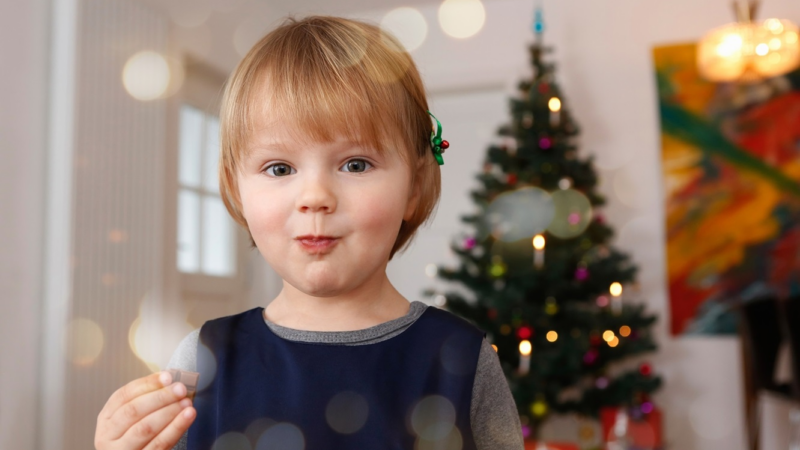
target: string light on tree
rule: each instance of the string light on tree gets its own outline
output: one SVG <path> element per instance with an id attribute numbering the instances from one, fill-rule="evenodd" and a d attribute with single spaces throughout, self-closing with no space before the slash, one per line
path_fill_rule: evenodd
<path id="1" fill-rule="evenodd" d="M 559 126 L 560 122 L 561 100 L 557 97 L 552 97 L 548 103 L 548 107 L 550 111 L 550 125 L 554 127 Z"/>
<path id="2" fill-rule="evenodd" d="M 532 350 L 532 343 L 528 340 L 524 340 L 519 343 L 520 359 L 520 365 L 518 371 L 519 375 L 525 375 L 529 372 L 530 366 L 530 357 Z"/>
<path id="3" fill-rule="evenodd" d="M 610 286 L 609 291 L 612 296 L 611 304 L 612 312 L 616 315 L 621 314 L 622 310 L 622 293 L 623 289 L 621 283 L 617 282 L 613 282 Z"/>
<path id="4" fill-rule="evenodd" d="M 542 234 L 538 234 L 533 237 L 532 243 L 534 248 L 534 261 L 533 259 L 534 268 L 538 270 L 542 268 L 544 264 L 544 257 L 545 239 Z"/>

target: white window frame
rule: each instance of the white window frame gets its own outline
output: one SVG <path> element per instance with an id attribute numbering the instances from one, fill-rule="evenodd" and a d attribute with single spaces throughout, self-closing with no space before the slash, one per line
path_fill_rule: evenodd
<path id="1" fill-rule="evenodd" d="M 233 276 L 218 276 L 202 273 L 186 273 L 179 270 L 177 263 L 178 227 L 178 197 L 181 187 L 179 180 L 180 146 L 180 121 L 181 105 L 187 104 L 207 114 L 219 117 L 219 107 L 225 80 L 225 76 L 205 64 L 187 56 L 184 60 L 185 75 L 181 88 L 171 100 L 169 111 L 169 145 L 170 153 L 166 169 L 167 173 L 167 229 L 168 237 L 165 241 L 166 246 L 165 253 L 167 266 L 174 275 L 178 290 L 183 297 L 188 296 L 222 300 L 237 300 L 246 294 L 249 269 L 248 253 L 249 248 L 246 231 L 231 218 L 235 232 L 235 268 Z"/>

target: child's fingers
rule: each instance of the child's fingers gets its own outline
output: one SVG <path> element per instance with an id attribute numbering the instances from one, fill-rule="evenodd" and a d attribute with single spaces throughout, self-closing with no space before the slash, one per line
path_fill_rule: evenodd
<path id="1" fill-rule="evenodd" d="M 145 377 L 135 379 L 119 389 L 112 394 L 99 414 L 99 419 L 110 419 L 120 407 L 139 396 L 156 390 L 168 385 L 172 382 L 172 378 L 168 371 L 154 373 Z"/>
<path id="2" fill-rule="evenodd" d="M 160 432 L 143 450 L 171 450 L 177 443 L 196 418 L 196 412 L 194 408 L 190 406 L 182 410 L 165 429 Z"/>
<path id="3" fill-rule="evenodd" d="M 185 386 L 181 383 L 173 383 L 173 384 L 158 390 L 141 395 L 126 403 L 121 406 L 117 410 L 107 422 L 106 436 L 112 439 L 117 439 L 127 432 L 128 429 L 138 422 L 152 413 L 170 404 L 175 403 L 182 399 L 186 396 L 187 390 Z"/>
<path id="4" fill-rule="evenodd" d="M 191 406 L 191 400 L 184 399 L 179 402 L 173 403 L 153 412 L 130 427 L 119 440 L 125 443 L 124 447 L 142 449 L 152 441 L 180 414 L 183 409 Z"/>

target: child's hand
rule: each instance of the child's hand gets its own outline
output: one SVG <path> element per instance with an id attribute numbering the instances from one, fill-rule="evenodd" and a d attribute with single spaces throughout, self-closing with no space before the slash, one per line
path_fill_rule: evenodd
<path id="1" fill-rule="evenodd" d="M 172 376 L 165 371 L 134 380 L 113 393 L 99 414 L 96 427 L 95 446 L 97 450 L 165 450 L 173 448 L 197 416 L 190 399 L 186 398 L 187 388 L 180 382 L 172 384 Z"/>

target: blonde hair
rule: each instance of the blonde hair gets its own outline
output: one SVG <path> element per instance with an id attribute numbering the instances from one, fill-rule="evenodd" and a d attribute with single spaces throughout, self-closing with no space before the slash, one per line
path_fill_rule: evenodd
<path id="1" fill-rule="evenodd" d="M 243 215 L 236 175 L 246 154 L 246 142 L 259 117 L 269 109 L 270 115 L 301 124 L 299 138 L 329 143 L 341 135 L 364 146 L 371 146 L 379 152 L 397 152 L 411 170 L 413 187 L 419 188 L 419 203 L 411 219 L 402 223 L 389 259 L 409 245 L 418 228 L 429 219 L 439 200 L 441 188 L 440 169 L 431 150 L 430 137 L 432 124 L 421 78 L 412 59 L 397 40 L 376 26 L 359 21 L 334 17 L 312 16 L 299 20 L 290 18 L 255 44 L 238 65 L 226 82 L 220 113 L 220 138 L 221 148 L 219 177 L 222 200 L 234 220 L 248 231 L 251 248 L 256 246 Z"/>

